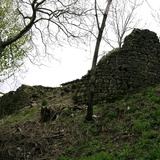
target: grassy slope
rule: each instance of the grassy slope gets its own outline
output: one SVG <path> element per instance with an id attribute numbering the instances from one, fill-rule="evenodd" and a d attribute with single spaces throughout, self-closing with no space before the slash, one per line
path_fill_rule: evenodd
<path id="1" fill-rule="evenodd" d="M 85 106 L 81 111 L 74 111 L 70 109 L 65 109 L 56 121 L 45 124 L 39 124 L 39 109 L 36 108 L 24 111 L 7 117 L 1 120 L 1 126 L 0 143 L 3 148 L 3 153 L 7 154 L 1 156 L 1 160 L 5 156 L 10 153 L 9 158 L 18 158 L 22 157 L 30 159 L 61 160 L 70 160 L 74 159 L 83 160 L 126 160 L 130 159 L 141 160 L 160 160 L 160 85 L 153 88 L 148 88 L 134 95 L 126 95 L 124 98 L 113 103 L 109 103 L 95 106 L 94 110 L 94 114 L 100 116 L 91 122 L 84 122 L 86 110 Z M 24 137 L 17 140 L 17 137 Z"/>

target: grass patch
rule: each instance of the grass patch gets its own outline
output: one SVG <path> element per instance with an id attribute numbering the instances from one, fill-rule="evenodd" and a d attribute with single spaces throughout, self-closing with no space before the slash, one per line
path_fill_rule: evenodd
<path id="1" fill-rule="evenodd" d="M 94 107 L 94 114 L 99 116 L 91 122 L 84 122 L 86 111 L 85 109 L 75 111 L 68 109 L 63 110 L 63 111 L 55 121 L 42 125 L 38 123 L 38 129 L 33 132 L 32 136 L 38 132 L 38 136 L 33 137 L 36 138 L 39 136 L 36 145 L 40 143 L 44 144 L 46 142 L 46 146 L 51 150 L 43 150 L 44 145 L 42 148 L 41 157 L 36 159 L 71 160 L 129 160 L 127 159 L 136 160 L 160 160 L 160 102 L 160 84 L 159 86 L 147 88 L 136 94 L 131 95 L 127 95 L 122 99 L 111 103 L 101 104 Z M 39 114 L 39 108 L 32 108 L 6 117 L 1 125 L 8 125 L 18 122 L 30 120 Z M 43 100 L 41 104 L 45 105 L 45 100 Z M 43 138 L 44 141 L 39 141 Z M 43 132 L 40 130 L 44 129 Z M 44 134 L 39 134 L 42 132 Z M 45 154 L 43 157 L 43 153 Z"/>
<path id="2" fill-rule="evenodd" d="M 23 122 L 29 120 L 34 119 L 35 116 L 37 116 L 37 114 L 39 111 L 39 109 L 35 108 L 31 108 L 33 109 L 28 109 L 18 113 L 16 113 L 2 118 L 4 119 L 1 119 L 2 123 L 0 125 L 4 126 L 8 126 L 16 123 Z"/>

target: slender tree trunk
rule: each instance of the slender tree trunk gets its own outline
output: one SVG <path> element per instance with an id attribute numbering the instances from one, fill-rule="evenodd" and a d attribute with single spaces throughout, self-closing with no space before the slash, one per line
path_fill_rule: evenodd
<path id="1" fill-rule="evenodd" d="M 0 59 L 2 55 L 2 53 L 4 49 L 1 38 L 0 39 Z"/>
<path id="2" fill-rule="evenodd" d="M 95 83 L 96 71 L 96 67 L 98 55 L 101 42 L 103 33 L 105 26 L 106 21 L 108 14 L 109 10 L 112 0 L 108 0 L 108 1 L 105 11 L 103 15 L 102 24 L 101 22 L 101 27 L 97 29 L 99 30 L 98 36 L 96 42 L 94 53 L 94 55 L 92 63 L 91 72 L 89 84 L 89 90 L 88 105 L 86 119 L 87 121 L 91 121 L 92 120 L 93 112 L 93 103 L 94 99 L 95 87 Z"/>

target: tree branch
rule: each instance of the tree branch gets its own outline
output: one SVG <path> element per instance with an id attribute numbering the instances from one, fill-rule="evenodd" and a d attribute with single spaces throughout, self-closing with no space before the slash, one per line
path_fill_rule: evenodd
<path id="1" fill-rule="evenodd" d="M 25 26 L 18 34 L 4 42 L 2 42 L 2 46 L 5 47 L 11 44 L 19 39 L 31 29 L 33 25 L 36 18 L 36 12 L 37 8 L 35 8 L 35 5 L 37 0 L 33 0 L 32 5 L 31 3 L 32 8 L 32 12 L 33 12 L 29 23 L 27 23 L 29 24 Z"/>

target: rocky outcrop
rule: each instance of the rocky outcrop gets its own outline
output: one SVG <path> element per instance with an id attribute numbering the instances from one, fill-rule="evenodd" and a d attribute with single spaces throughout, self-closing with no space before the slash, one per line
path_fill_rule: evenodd
<path id="1" fill-rule="evenodd" d="M 134 29 L 131 34 L 126 37 L 124 41 L 124 44 L 121 49 L 116 49 L 110 52 L 105 56 L 101 59 L 97 65 L 96 72 L 96 84 L 94 101 L 97 105 L 97 103 L 104 103 L 109 101 L 113 101 L 121 97 L 127 93 L 136 91 L 142 88 L 160 83 L 160 45 L 159 40 L 156 33 L 146 30 Z M 87 103 L 88 93 L 88 85 L 90 73 L 88 71 L 88 74 L 84 76 L 80 79 L 69 83 L 62 84 L 63 87 L 75 88 L 75 94 L 74 99 L 76 103 L 85 104 Z"/>

